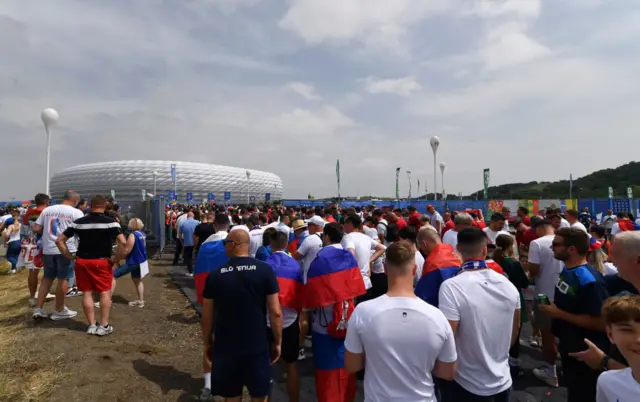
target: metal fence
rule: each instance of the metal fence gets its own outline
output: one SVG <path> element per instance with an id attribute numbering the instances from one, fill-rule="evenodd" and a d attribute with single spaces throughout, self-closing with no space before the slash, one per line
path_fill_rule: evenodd
<path id="1" fill-rule="evenodd" d="M 131 218 L 137 217 L 142 220 L 145 226 L 144 230 L 147 236 L 147 245 L 157 249 L 161 255 L 167 243 L 167 237 L 165 222 L 165 201 L 163 196 L 157 199 L 137 202 L 122 206 L 122 224 L 126 226 Z"/>

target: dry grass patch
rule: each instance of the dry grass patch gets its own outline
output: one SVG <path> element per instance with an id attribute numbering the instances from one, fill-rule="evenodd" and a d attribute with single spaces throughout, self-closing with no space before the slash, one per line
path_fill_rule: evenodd
<path id="1" fill-rule="evenodd" d="M 30 319 L 30 309 L 28 305 L 27 274 L 25 269 L 14 275 L 0 275 L 0 401 L 23 402 L 31 402 L 44 401 L 51 392 L 60 379 L 67 375 L 60 368 L 60 362 L 61 356 L 52 356 L 39 352 L 35 354 L 30 346 L 36 344 L 38 340 L 35 334 L 27 330 L 26 325 Z M 0 273 L 6 269 L 7 260 L 1 260 L 0 265 Z"/>

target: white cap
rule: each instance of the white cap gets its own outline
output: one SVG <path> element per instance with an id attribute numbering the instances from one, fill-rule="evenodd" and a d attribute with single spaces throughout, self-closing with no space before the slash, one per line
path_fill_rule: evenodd
<path id="1" fill-rule="evenodd" d="M 325 223 L 325 221 L 320 217 L 316 215 L 304 221 L 308 224 L 312 224 L 320 227 L 324 227 Z"/>

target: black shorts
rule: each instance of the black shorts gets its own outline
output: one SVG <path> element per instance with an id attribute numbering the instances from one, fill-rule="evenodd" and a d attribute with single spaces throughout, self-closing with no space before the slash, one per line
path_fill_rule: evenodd
<path id="1" fill-rule="evenodd" d="M 286 328 L 283 329 L 282 335 L 281 358 L 284 362 L 290 364 L 298 361 L 299 347 L 299 337 L 300 331 L 299 318 L 296 318 L 295 322 Z M 269 332 L 270 340 L 270 344 L 273 343 L 273 334 L 271 330 Z"/>
<path id="2" fill-rule="evenodd" d="M 214 352 L 212 357 L 211 388 L 212 395 L 219 395 L 226 398 L 238 397 L 242 395 L 244 385 L 248 390 L 251 397 L 267 397 L 270 391 L 271 375 L 270 355 L 269 350 L 258 354 L 243 355 L 219 353 Z"/>

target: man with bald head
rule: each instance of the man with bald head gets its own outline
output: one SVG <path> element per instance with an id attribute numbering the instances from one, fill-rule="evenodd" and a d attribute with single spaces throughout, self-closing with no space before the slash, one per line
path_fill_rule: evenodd
<path id="1" fill-rule="evenodd" d="M 266 401 L 270 390 L 270 365 L 279 359 L 281 350 L 283 317 L 278 296 L 279 288 L 277 279 L 271 266 L 266 263 L 249 256 L 250 236 L 248 232 L 243 230 L 232 230 L 223 242 L 229 261 L 222 266 L 212 270 L 207 279 L 203 294 L 202 317 L 202 325 L 204 348 L 209 351 L 213 369 L 208 380 L 205 376 L 205 387 L 202 396 L 219 395 L 231 402 L 240 402 L 243 394 L 243 385 L 247 387 L 253 401 Z M 269 319 L 271 329 L 267 326 L 266 315 Z"/>

